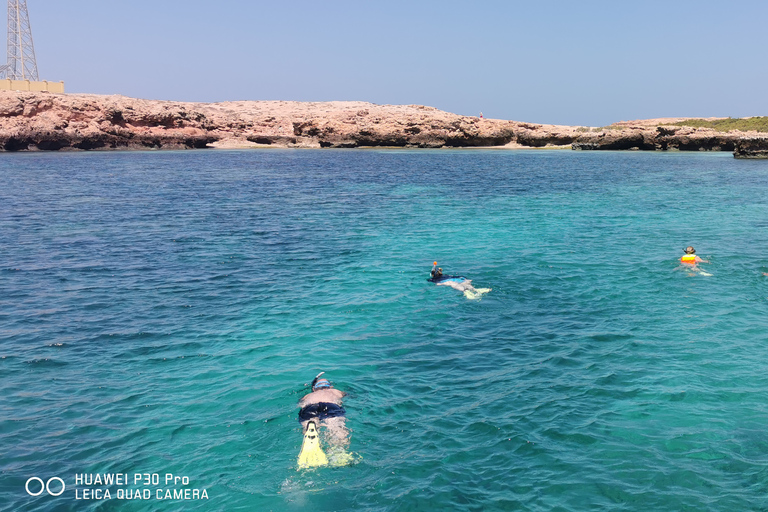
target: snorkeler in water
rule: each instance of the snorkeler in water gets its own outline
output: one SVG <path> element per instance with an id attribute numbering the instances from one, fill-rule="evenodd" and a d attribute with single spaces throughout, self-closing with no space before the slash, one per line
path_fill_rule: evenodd
<path id="1" fill-rule="evenodd" d="M 437 266 L 437 262 L 434 262 L 433 266 L 430 272 L 430 278 L 427 280 L 433 282 L 438 282 L 443 276 L 442 268 L 438 268 Z"/>
<path id="2" fill-rule="evenodd" d="M 701 258 L 695 254 L 695 250 L 691 245 L 682 250 L 686 253 L 680 258 L 681 266 L 692 272 L 691 275 L 711 276 L 711 274 L 698 267 L 698 263 L 709 263 L 709 261 Z"/>
<path id="3" fill-rule="evenodd" d="M 685 253 L 680 259 L 681 263 L 689 265 L 694 265 L 694 266 L 698 263 L 708 263 L 710 261 L 704 260 L 695 254 L 695 250 L 691 245 L 683 249 Z"/>
<path id="4" fill-rule="evenodd" d="M 449 286 L 459 291 L 463 292 L 466 297 L 472 299 L 478 298 L 483 294 L 492 290 L 489 288 L 476 288 L 471 285 L 472 281 L 463 276 L 444 275 L 442 269 L 442 268 L 437 267 L 437 262 L 434 262 L 428 281 L 435 283 L 438 286 Z"/>
<path id="5" fill-rule="evenodd" d="M 299 402 L 299 420 L 302 425 L 304 433 L 304 439 L 299 457 L 299 467 L 309 467 L 329 464 L 329 459 L 321 447 L 319 433 L 322 426 L 326 432 L 325 439 L 330 455 L 330 463 L 334 465 L 344 465 L 352 462 L 352 456 L 347 451 L 349 444 L 349 431 L 346 426 L 346 411 L 342 405 L 342 400 L 346 393 L 334 388 L 332 384 L 326 379 L 320 377 L 326 372 L 322 372 L 316 376 L 311 385 L 311 392 L 304 396 Z"/>

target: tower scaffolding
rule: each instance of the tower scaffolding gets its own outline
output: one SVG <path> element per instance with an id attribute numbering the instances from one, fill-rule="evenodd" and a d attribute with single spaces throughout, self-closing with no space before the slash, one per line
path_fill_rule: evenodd
<path id="1" fill-rule="evenodd" d="M 22 80 L 39 81 L 35 52 L 26 0 L 8 0 L 7 64 L 0 66 L 0 78 L 15 80 Z"/>

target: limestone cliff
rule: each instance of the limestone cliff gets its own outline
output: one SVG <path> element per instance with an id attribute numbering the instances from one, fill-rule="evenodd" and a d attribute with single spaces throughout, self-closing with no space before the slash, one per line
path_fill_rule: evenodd
<path id="1" fill-rule="evenodd" d="M 58 95 L 42 93 L 0 92 L 0 148 L 10 151 L 30 149 L 55 150 L 67 148 L 83 149 L 136 148 L 202 148 L 215 143 L 266 145 L 288 147 L 336 147 L 383 146 L 435 148 L 440 147 L 498 146 L 513 142 L 519 124 L 511 121 L 486 120 L 443 112 L 431 107 L 379 105 L 362 102 L 324 102 L 312 103 L 273 101 L 248 101 L 205 104 L 142 100 L 116 96 L 78 95 Z"/>
<path id="2" fill-rule="evenodd" d="M 250 101 L 215 103 L 190 103 L 133 99 L 121 96 L 111 96 L 0 91 L 0 150 L 10 151 L 29 150 L 240 147 L 264 147 L 343 148 L 372 146 L 427 148 L 458 147 L 570 147 L 583 150 L 607 149 L 735 151 L 735 156 L 768 157 L 768 135 L 755 132 L 717 132 L 712 129 L 674 126 L 670 119 L 618 123 L 605 128 L 594 128 L 535 124 L 458 115 L 419 105 L 379 105 L 363 102 L 318 102 Z"/>

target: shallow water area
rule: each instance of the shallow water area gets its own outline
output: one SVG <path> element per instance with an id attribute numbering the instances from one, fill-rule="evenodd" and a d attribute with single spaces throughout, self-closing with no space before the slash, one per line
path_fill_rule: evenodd
<path id="1" fill-rule="evenodd" d="M 220 151 L 4 154 L 0 160 L 0 366 L 4 398 L 0 404 L 0 510 L 399 510 L 756 510 L 768 508 L 767 376 L 768 246 L 768 162 L 736 160 L 729 154 L 535 151 L 224 150 Z M 344 392 L 354 464 L 296 471 L 302 438 L 297 403 L 320 370 Z M 467 276 L 475 287 L 493 289 L 476 300 L 426 280 L 435 259 L 446 273 Z M 30 496 L 24 489 L 29 477 L 61 477 L 67 485 L 61 496 Z M 93 486 L 76 483 L 76 474 L 127 474 L 129 485 Z M 687 244 L 695 246 L 708 276 L 683 268 L 678 260 Z M 158 499 L 157 490 L 205 489 L 208 499 Z M 119 490 L 150 490 L 151 499 L 117 499 Z M 82 490 L 111 489 L 111 499 L 82 499 Z M 188 484 L 164 481 L 167 475 L 188 477 Z"/>

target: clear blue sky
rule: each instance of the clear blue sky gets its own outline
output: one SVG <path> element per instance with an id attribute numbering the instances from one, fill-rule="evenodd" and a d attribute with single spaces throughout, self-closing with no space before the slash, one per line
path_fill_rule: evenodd
<path id="1" fill-rule="evenodd" d="M 66 81 L 67 91 L 189 101 L 260 100 L 359 100 L 382 104 L 424 104 L 455 113 L 542 123 L 599 126 L 622 120 L 668 116 L 733 116 L 768 115 L 768 1 L 764 0 L 640 0 L 625 0 L 389 1 L 179 0 L 27 0 L 41 79 Z"/>

